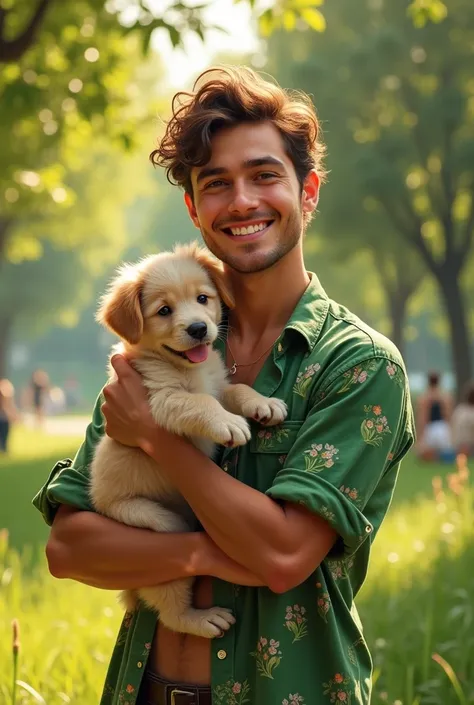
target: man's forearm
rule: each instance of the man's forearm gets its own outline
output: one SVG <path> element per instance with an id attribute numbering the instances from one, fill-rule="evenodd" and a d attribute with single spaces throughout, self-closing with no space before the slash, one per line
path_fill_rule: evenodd
<path id="1" fill-rule="evenodd" d="M 211 538 L 224 553 L 256 575 L 268 585 L 287 555 L 289 563 L 298 547 L 293 545 L 285 510 L 269 497 L 228 475 L 193 446 L 182 439 L 171 436 L 166 444 L 152 442 L 146 450 L 168 474 L 173 483 L 186 499 Z M 190 473 L 187 468 L 194 468 Z"/>
<path id="2" fill-rule="evenodd" d="M 244 585 L 262 585 L 261 581 L 220 551 L 203 532 L 162 534 L 121 524 L 98 514 L 63 507 L 55 520 L 46 551 L 51 572 L 57 577 L 73 579 L 98 588 L 115 590 L 134 589 L 156 585 L 182 578 L 200 575 L 210 575 Z"/>

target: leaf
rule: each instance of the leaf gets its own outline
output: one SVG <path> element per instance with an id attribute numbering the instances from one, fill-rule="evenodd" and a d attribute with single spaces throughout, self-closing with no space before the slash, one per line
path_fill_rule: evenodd
<path id="1" fill-rule="evenodd" d="M 305 8 L 301 10 L 300 14 L 303 20 L 313 29 L 318 32 L 323 32 L 326 28 L 326 21 L 324 17 L 321 12 L 315 9 L 311 8 Z"/>
<path id="2" fill-rule="evenodd" d="M 275 27 L 273 14 L 271 9 L 267 9 L 259 18 L 258 21 L 260 34 L 264 37 L 270 36 Z"/>
<path id="3" fill-rule="evenodd" d="M 16 684 L 28 692 L 36 701 L 37 702 L 46 705 L 46 702 L 40 694 L 31 686 L 25 682 L 17 679 Z"/>
<path id="4" fill-rule="evenodd" d="M 283 26 L 286 31 L 291 31 L 295 28 L 296 24 L 296 17 L 295 13 L 291 10 L 286 10 L 283 14 Z"/>
<path id="5" fill-rule="evenodd" d="M 455 672 L 449 663 L 442 657 L 438 654 L 433 654 L 432 659 L 442 667 L 450 681 L 461 705 L 468 705 L 467 699 L 463 691 L 458 678 Z"/>

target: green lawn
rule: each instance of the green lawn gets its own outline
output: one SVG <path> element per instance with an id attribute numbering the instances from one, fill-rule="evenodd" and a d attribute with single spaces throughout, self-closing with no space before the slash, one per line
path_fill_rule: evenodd
<path id="1" fill-rule="evenodd" d="M 434 501 L 431 482 L 434 475 L 445 476 L 456 471 L 451 465 L 419 464 L 412 454 L 404 462 L 391 510 L 374 544 L 368 579 L 358 599 L 358 607 L 375 664 L 373 705 L 454 705 L 474 702 L 474 638 L 471 633 L 474 610 L 474 579 L 472 569 L 474 554 L 473 491 L 466 486 L 458 496 L 445 489 L 446 496 Z M 49 577 L 42 553 L 48 530 L 30 501 L 47 477 L 56 460 L 73 456 L 81 438 L 55 438 L 18 428 L 13 438 L 11 458 L 0 458 L 0 527 L 8 527 L 10 548 L 0 548 L 0 702 L 9 703 L 11 664 L 9 632 L 11 619 L 18 616 L 22 630 L 22 652 L 19 679 L 27 684 L 20 687 L 21 705 L 39 702 L 94 705 L 97 701 L 120 616 L 113 593 L 96 590 L 71 581 L 59 581 Z M 437 652 L 452 666 L 461 683 L 458 695 L 444 670 L 431 658 Z M 27 685 L 42 695 L 44 701 L 28 692 Z M 81 604 L 81 610 L 70 607 Z"/>
<path id="2" fill-rule="evenodd" d="M 31 504 L 31 500 L 47 478 L 56 460 L 73 456 L 82 439 L 75 437 L 57 437 L 45 435 L 40 431 L 18 427 L 13 430 L 9 455 L 5 457 L 0 456 L 0 527 L 8 528 L 10 535 L 10 546 L 20 549 L 27 544 L 35 546 L 43 545 L 49 529 L 44 523 L 39 513 Z"/>

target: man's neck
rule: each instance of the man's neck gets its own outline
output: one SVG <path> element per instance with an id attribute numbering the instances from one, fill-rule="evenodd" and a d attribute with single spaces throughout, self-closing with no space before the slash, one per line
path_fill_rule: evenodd
<path id="1" fill-rule="evenodd" d="M 286 324 L 309 283 L 310 279 L 305 268 L 301 248 L 297 246 L 271 268 L 252 274 L 241 274 L 232 270 L 227 270 L 231 280 L 236 306 L 230 314 L 231 327 L 235 337 L 252 345 L 268 334 L 277 337 Z"/>

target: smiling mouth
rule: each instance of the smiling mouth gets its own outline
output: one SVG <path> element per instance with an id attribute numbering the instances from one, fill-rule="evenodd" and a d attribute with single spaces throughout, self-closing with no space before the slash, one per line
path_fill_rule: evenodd
<path id="1" fill-rule="evenodd" d="M 230 227 L 220 228 L 223 232 L 230 236 L 237 237 L 259 233 L 265 231 L 275 220 L 269 220 L 267 221 L 262 221 L 258 223 L 247 226 L 235 227 Z"/>
<path id="2" fill-rule="evenodd" d="M 179 351 L 172 348 L 166 345 L 162 345 L 167 350 L 177 356 L 187 360 L 192 363 L 197 364 L 206 361 L 209 353 L 210 343 L 200 344 L 194 347 L 184 351 Z"/>

